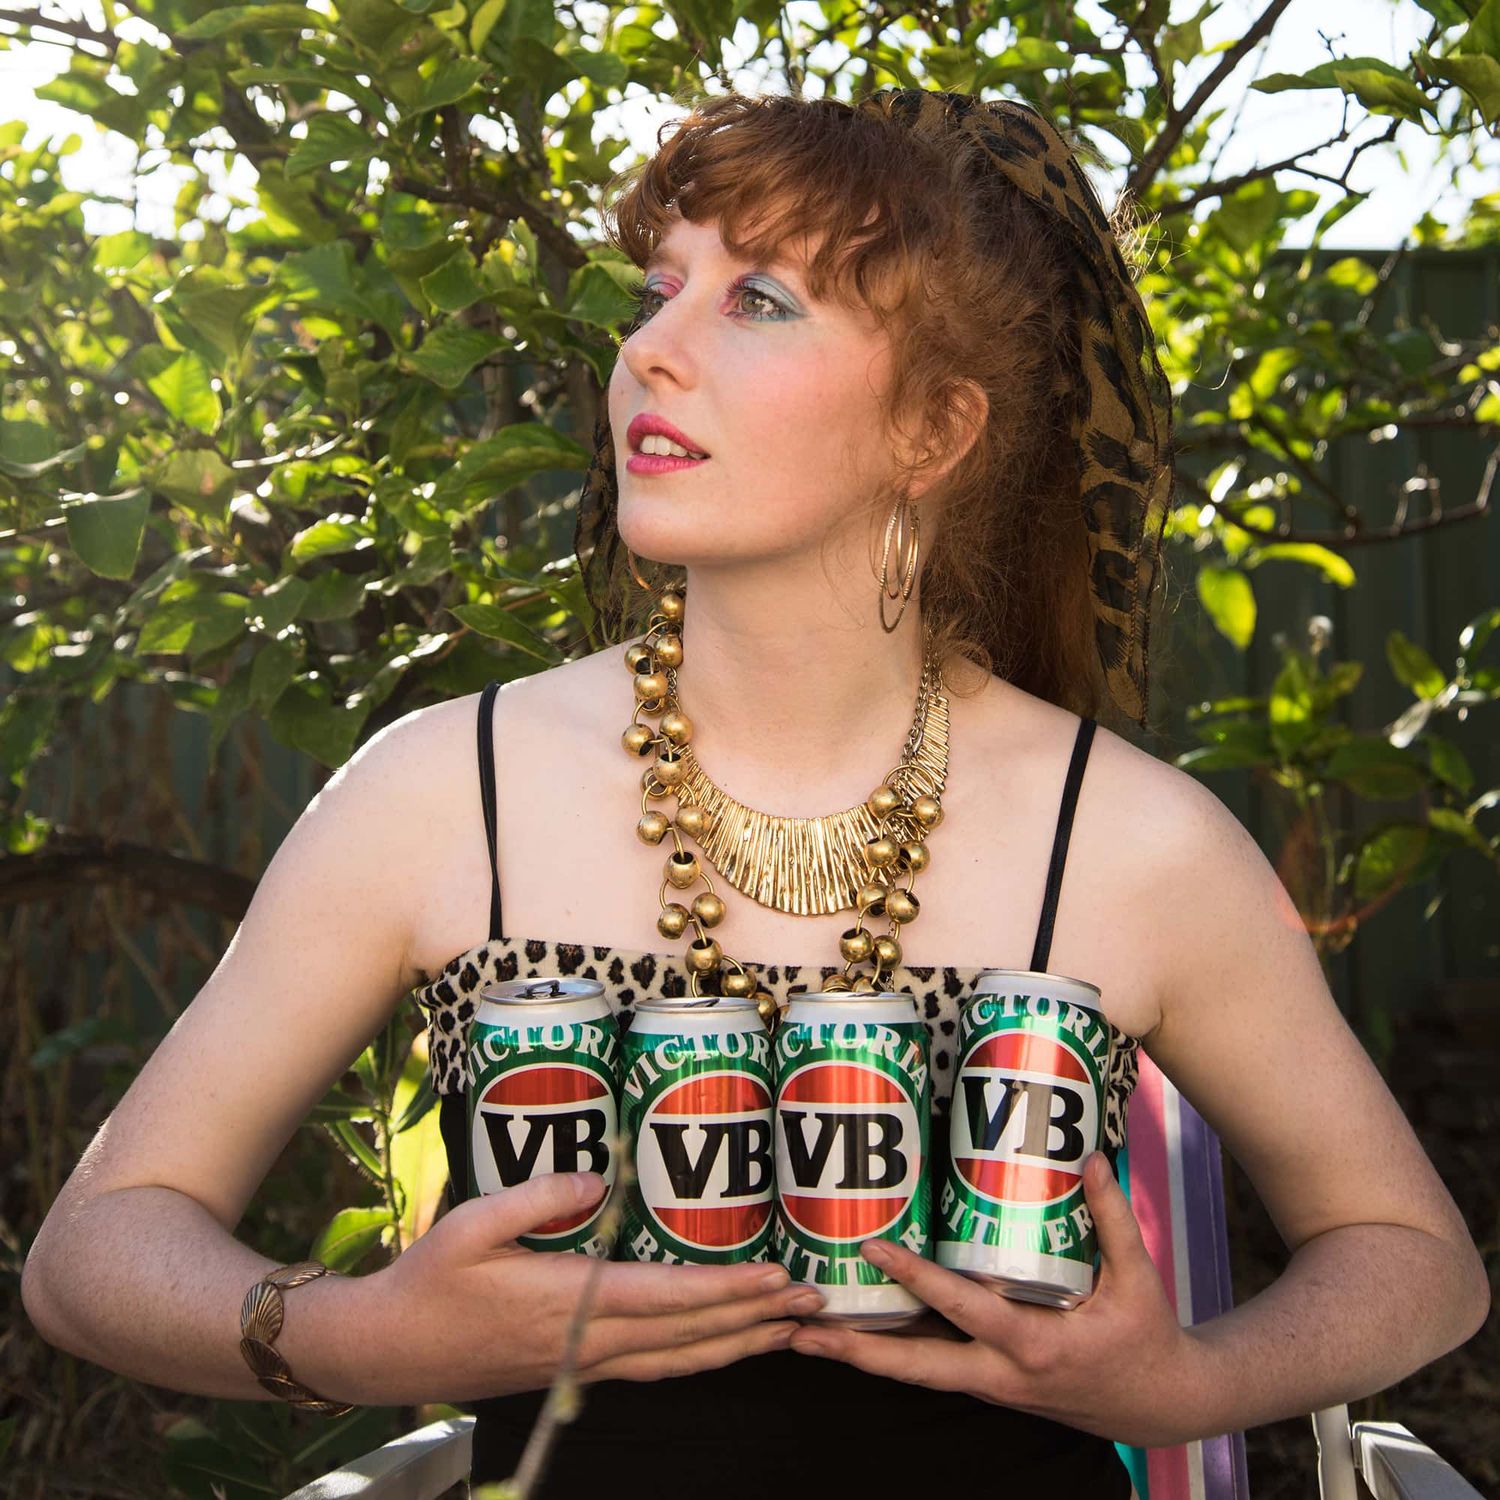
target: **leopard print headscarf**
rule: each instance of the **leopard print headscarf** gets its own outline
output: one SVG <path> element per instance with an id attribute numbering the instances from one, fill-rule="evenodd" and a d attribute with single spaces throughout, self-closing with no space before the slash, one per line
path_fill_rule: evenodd
<path id="1" fill-rule="evenodd" d="M 1173 485 L 1171 390 L 1160 363 L 1146 309 L 1095 192 L 1072 150 L 1040 111 L 1014 100 L 983 101 L 962 93 L 885 88 L 852 105 L 937 141 L 953 141 L 962 133 L 977 142 L 993 170 L 1060 220 L 1072 249 L 1077 293 L 1082 384 L 1075 402 L 1073 433 L 1079 456 L 1081 501 L 1087 530 L 1096 644 L 1111 698 L 1122 712 L 1146 729 L 1149 703 L 1148 663 L 1150 612 L 1162 534 Z M 602 404 L 592 459 L 580 496 L 574 541 L 584 585 L 606 640 L 616 640 L 629 580 L 627 556 L 615 524 L 618 496 L 607 404 Z"/>

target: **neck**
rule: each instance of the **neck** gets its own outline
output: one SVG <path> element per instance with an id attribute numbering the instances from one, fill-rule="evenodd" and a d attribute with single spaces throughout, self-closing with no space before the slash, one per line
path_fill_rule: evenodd
<path id="1" fill-rule="evenodd" d="M 721 789 L 761 811 L 796 817 L 816 816 L 862 801 L 899 760 L 913 720 L 922 671 L 923 645 L 919 594 L 914 590 L 893 633 L 879 624 L 877 580 L 851 571 L 840 575 L 850 587 L 836 594 L 815 559 L 799 572 L 781 558 L 761 569 L 688 567 L 682 665 L 676 670 L 680 705 L 693 723 L 693 752 L 706 773 Z M 901 610 L 900 600 L 887 602 L 888 620 Z"/>

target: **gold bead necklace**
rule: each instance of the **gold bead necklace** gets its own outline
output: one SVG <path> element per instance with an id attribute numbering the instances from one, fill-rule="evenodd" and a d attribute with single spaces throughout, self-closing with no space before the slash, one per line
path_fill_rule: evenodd
<path id="1" fill-rule="evenodd" d="M 675 851 L 667 857 L 659 893 L 658 932 L 675 940 L 692 924 L 697 935 L 685 953 L 691 994 L 701 997 L 700 979 L 719 971 L 721 994 L 753 997 L 770 1024 L 778 1006 L 752 970 L 726 953 L 706 930 L 720 924 L 727 911 L 698 857 L 684 847 L 680 834 L 693 838 L 726 881 L 762 904 L 803 915 L 858 908 L 856 922 L 838 940 L 845 970 L 822 985 L 825 990 L 875 991 L 889 987 L 886 972 L 902 962 L 899 928 L 917 918 L 920 907 L 911 885 L 931 861 L 925 837 L 941 822 L 948 753 L 948 705 L 928 632 L 916 712 L 900 761 L 864 802 L 841 812 L 813 818 L 787 818 L 750 809 L 710 782 L 691 752 L 692 722 L 681 710 L 675 676 L 683 655 L 681 627 L 686 601 L 680 588 L 660 595 L 642 641 L 625 648 L 626 665 L 632 676 L 637 708 L 621 744 L 636 758 L 656 757 L 643 774 L 638 838 L 655 847 L 670 833 Z M 701 879 L 707 887 L 687 908 L 668 894 L 685 891 Z M 668 797 L 678 799 L 675 819 L 648 804 Z M 890 919 L 887 932 L 873 935 L 864 925 L 870 917 Z M 643 713 L 661 719 L 656 732 L 639 720 Z M 871 973 L 855 972 L 861 964 L 873 965 Z"/>

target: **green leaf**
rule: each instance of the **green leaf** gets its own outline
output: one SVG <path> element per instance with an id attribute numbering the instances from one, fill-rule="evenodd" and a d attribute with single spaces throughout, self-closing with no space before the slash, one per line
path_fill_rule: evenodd
<path id="1" fill-rule="evenodd" d="M 251 623 L 268 636 L 276 636 L 297 618 L 309 595 L 310 583 L 291 574 L 278 579 L 251 600 Z"/>
<path id="2" fill-rule="evenodd" d="M 271 733 L 285 745 L 309 755 L 332 769 L 340 767 L 352 754 L 367 712 L 328 702 L 318 697 L 300 682 L 293 682 L 280 694 L 268 718 Z"/>
<path id="3" fill-rule="evenodd" d="M 422 18 L 387 0 L 345 0 L 338 8 L 340 33 L 347 38 L 361 51 L 386 64 L 407 39 L 422 28 Z"/>
<path id="4" fill-rule="evenodd" d="M 1221 634 L 1240 650 L 1244 650 L 1253 638 L 1256 616 L 1256 603 L 1251 582 L 1239 570 L 1209 564 L 1199 568 L 1196 580 L 1198 597 Z"/>
<path id="5" fill-rule="evenodd" d="M 478 363 L 509 345 L 505 339 L 477 330 L 444 324 L 428 335 L 418 350 L 403 356 L 403 366 L 444 388 L 455 389 Z"/>
<path id="6" fill-rule="evenodd" d="M 59 699 L 11 690 L 0 703 L 0 782 L 21 786 L 24 782 L 26 771 L 47 746 L 56 724 Z"/>
<path id="7" fill-rule="evenodd" d="M 1387 659 L 1396 677 L 1424 699 L 1434 699 L 1441 693 L 1447 682 L 1446 677 L 1423 647 L 1411 641 L 1399 630 L 1394 630 L 1387 636 L 1386 649 Z"/>
<path id="8" fill-rule="evenodd" d="M 424 1070 L 424 1074 L 413 1095 L 392 1127 L 392 1136 L 403 1133 L 418 1124 L 438 1103 L 438 1096 L 432 1086 L 430 1074 Z"/>
<path id="9" fill-rule="evenodd" d="M 385 1207 L 343 1208 L 322 1230 L 308 1253 L 308 1259 L 320 1261 L 332 1270 L 347 1272 L 359 1262 L 369 1250 L 378 1244 L 382 1233 L 391 1223 L 391 1212 Z"/>
<path id="10" fill-rule="evenodd" d="M 452 59 L 441 64 L 420 86 L 402 110 L 404 116 L 413 116 L 456 102 L 471 92 L 484 74 L 488 71 L 489 65 L 481 59 Z"/>
<path id="11" fill-rule="evenodd" d="M 221 418 L 220 402 L 211 385 L 212 377 L 208 368 L 196 354 L 185 352 L 178 355 L 145 383 L 170 415 L 183 424 L 209 435 L 217 428 Z"/>
<path id="12" fill-rule="evenodd" d="M 1472 661 L 1482 650 L 1500 624 L 1500 606 L 1483 612 L 1468 623 L 1459 634 L 1459 645 L 1466 662 Z"/>
<path id="13" fill-rule="evenodd" d="M 1427 749 L 1431 770 L 1439 779 L 1466 794 L 1474 784 L 1474 774 L 1461 750 L 1455 745 L 1434 732 L 1426 735 L 1423 741 Z"/>
<path id="14" fill-rule="evenodd" d="M 1398 886 L 1415 874 L 1428 848 L 1430 837 L 1426 824 L 1396 823 L 1386 826 L 1369 836 L 1361 846 L 1356 857 L 1354 888 L 1356 899 L 1364 901 L 1370 900 Z"/>
<path id="15" fill-rule="evenodd" d="M 328 1123 L 339 1120 L 367 1121 L 373 1117 L 373 1107 L 369 1101 L 355 1096 L 335 1085 L 313 1109 L 309 1118 L 318 1123 Z"/>
<path id="16" fill-rule="evenodd" d="M 484 603 L 453 606 L 450 612 L 471 629 L 489 638 L 504 641 L 549 664 L 555 661 L 558 653 L 517 621 L 512 613 L 497 605 Z"/>
<path id="17" fill-rule="evenodd" d="M 1275 543 L 1256 547 L 1244 561 L 1244 566 L 1252 569 L 1264 562 L 1279 560 L 1293 561 L 1316 568 L 1325 578 L 1343 588 L 1351 587 L 1356 580 L 1354 570 L 1348 560 L 1325 546 L 1311 543 Z"/>
<path id="18" fill-rule="evenodd" d="M 485 0 L 474 10 L 470 30 L 470 48 L 476 54 L 481 53 L 492 30 L 503 14 L 507 0 Z"/>
<path id="19" fill-rule="evenodd" d="M 1462 844 L 1466 845 L 1487 856 L 1491 856 L 1493 852 L 1489 842 L 1475 824 L 1462 813 L 1455 809 L 1440 807 L 1431 807 L 1428 811 L 1429 825 Z"/>
<path id="20" fill-rule="evenodd" d="M 152 242 L 150 236 L 135 230 L 128 230 L 102 236 L 93 244 L 93 267 L 103 276 L 123 275 L 131 270 L 151 252 Z"/>
<path id="21" fill-rule="evenodd" d="M 633 267 L 623 268 L 613 262 L 595 260 L 577 269 L 570 278 L 569 297 L 564 311 L 567 318 L 611 330 L 616 329 L 631 306 L 629 287 L 632 283 L 627 271 L 639 279 Z"/>
<path id="22" fill-rule="evenodd" d="M 567 48 L 563 55 L 567 63 L 573 67 L 579 77 L 586 78 L 601 89 L 612 88 L 623 89 L 629 79 L 629 66 L 625 60 L 612 50 L 597 50 L 580 46 Z M 932 55 L 930 49 L 927 58 Z"/>
<path id="23" fill-rule="evenodd" d="M 298 653 L 284 641 L 270 641 L 257 652 L 252 662 L 250 678 L 250 701 L 257 713 L 264 717 L 271 709 L 281 694 L 294 678 L 299 665 Z"/>
<path id="24" fill-rule="evenodd" d="M 461 249 L 435 270 L 418 278 L 422 292 L 433 305 L 442 311 L 450 313 L 461 311 L 486 295 L 486 288 L 479 278 L 468 252 Z"/>
<path id="25" fill-rule="evenodd" d="M 1347 94 L 1351 94 L 1372 113 L 1393 115 L 1421 125 L 1424 111 L 1436 117 L 1435 104 L 1419 86 L 1404 75 L 1387 71 L 1388 65 L 1383 63 L 1378 67 L 1336 67 L 1335 74 L 1338 84 Z"/>
<path id="26" fill-rule="evenodd" d="M 1500 60 L 1488 55 L 1449 55 L 1439 58 L 1423 51 L 1419 58 L 1428 73 L 1463 89 L 1473 100 L 1486 124 L 1492 126 L 1500 120 Z"/>
<path id="27" fill-rule="evenodd" d="M 197 515 L 222 520 L 226 519 L 228 502 L 234 486 L 234 475 L 216 451 L 209 449 L 179 449 L 146 471 L 146 478 L 152 488 L 183 508 Z"/>
<path id="28" fill-rule="evenodd" d="M 1321 64 L 1303 74 L 1275 73 L 1252 83 L 1250 87 L 1260 92 L 1273 93 L 1289 90 L 1337 88 L 1351 94 L 1374 113 L 1393 113 L 1419 124 L 1423 110 L 1434 111 L 1433 102 L 1403 71 L 1382 59 L 1374 57 L 1338 58 Z"/>
<path id="29" fill-rule="evenodd" d="M 1275 758 L 1258 752 L 1248 746 L 1228 744 L 1200 747 L 1184 752 L 1173 761 L 1178 769 L 1202 772 L 1248 768 L 1268 763 Z"/>
<path id="30" fill-rule="evenodd" d="M 323 518 L 296 534 L 291 543 L 289 553 L 293 560 L 300 563 L 328 555 L 346 552 L 374 544 L 370 528 L 351 516 L 340 515 Z"/>
<path id="31" fill-rule="evenodd" d="M 176 599 L 158 606 L 143 624 L 136 646 L 136 655 L 186 653 L 191 657 L 219 647 L 233 640 L 245 630 L 250 602 L 247 596 L 229 592 L 203 591 L 186 598 Z"/>
<path id="32" fill-rule="evenodd" d="M 1361 796 L 1378 800 L 1401 799 L 1415 794 L 1428 784 L 1425 771 L 1414 753 L 1397 747 L 1380 738 L 1353 740 L 1337 748 L 1325 761 L 1322 774 L 1349 786 Z"/>
<path id="33" fill-rule="evenodd" d="M 101 577 L 122 580 L 132 576 L 139 553 L 150 504 L 149 494 L 142 486 L 113 495 L 87 495 L 63 502 L 69 543 L 74 552 L 92 572 Z"/>
<path id="34" fill-rule="evenodd" d="M 250 665 L 242 663 L 219 689 L 209 712 L 209 757 L 211 762 L 217 759 L 219 748 L 232 727 L 239 721 L 249 707 L 249 687 L 252 670 Z"/>
<path id="35" fill-rule="evenodd" d="M 120 1024 L 98 1014 L 93 1014 L 76 1023 L 46 1035 L 29 1057 L 29 1067 L 35 1071 L 42 1071 L 55 1066 L 101 1040 L 120 1040 L 124 1038 L 124 1032 Z"/>
<path id="36" fill-rule="evenodd" d="M 1314 701 L 1306 663 L 1299 653 L 1290 653 L 1275 679 L 1268 707 L 1268 716 L 1273 744 L 1282 755 L 1292 755 L 1316 730 Z"/>
<path id="37" fill-rule="evenodd" d="M 359 574 L 328 572 L 307 581 L 308 591 L 297 611 L 297 619 L 323 621 L 347 618 L 355 614 L 364 603 L 367 586 L 371 580 Z"/>
<path id="38" fill-rule="evenodd" d="M 549 470 L 586 470 L 591 455 L 567 435 L 538 421 L 510 425 L 491 437 L 472 444 L 452 467 L 437 481 L 434 498 L 439 504 L 456 505 L 495 497 L 537 473 Z"/>
<path id="39" fill-rule="evenodd" d="M 251 33 L 262 34 L 295 30 L 327 30 L 328 16 L 301 5 L 270 3 L 269 4 L 217 5 L 175 33 L 179 40 L 192 42 L 222 40 Z"/>
<path id="40" fill-rule="evenodd" d="M 35 480 L 56 469 L 69 466 L 83 457 L 87 450 L 87 443 L 81 442 L 72 447 L 55 453 L 44 459 L 33 461 L 17 461 L 0 455 L 0 473 L 19 480 Z"/>
<path id="41" fill-rule="evenodd" d="M 355 261 L 352 246 L 346 241 L 340 240 L 286 256 L 277 269 L 277 278 L 289 301 L 312 304 L 338 314 L 351 315 L 360 321 L 377 323 L 394 336 L 399 333 L 399 318 L 369 292 L 363 268 Z"/>
<path id="42" fill-rule="evenodd" d="M 199 353 L 217 366 L 238 359 L 248 341 L 260 311 L 276 304 L 279 290 L 274 285 L 230 283 L 211 267 L 192 267 L 177 279 L 161 305 L 177 316 L 174 328 L 186 342 L 190 337 Z"/>
<path id="43" fill-rule="evenodd" d="M 306 136 L 295 145 L 285 161 L 285 175 L 291 179 L 337 162 L 360 163 L 375 155 L 383 143 L 380 139 L 347 115 L 335 112 L 326 111 L 313 117 L 309 123 Z"/>

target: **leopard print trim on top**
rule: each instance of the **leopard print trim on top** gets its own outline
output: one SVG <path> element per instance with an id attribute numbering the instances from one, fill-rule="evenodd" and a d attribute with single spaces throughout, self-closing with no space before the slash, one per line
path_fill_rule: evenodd
<path id="1" fill-rule="evenodd" d="M 649 995 L 669 998 L 688 995 L 688 971 L 675 955 L 611 947 L 527 939 L 493 939 L 453 958 L 436 978 L 410 992 L 425 1016 L 433 1088 L 440 1096 L 464 1091 L 463 1057 L 482 985 L 532 977 L 576 977 L 598 980 L 615 1015 L 627 1018 L 638 996 Z M 934 1112 L 945 1115 L 953 1087 L 958 1006 L 972 992 L 983 969 L 900 965 L 891 971 L 891 987 L 915 995 L 930 1034 Z M 1127 1104 L 1136 1082 L 1139 1039 L 1111 1025 L 1114 1041 L 1106 1099 L 1105 1145 L 1115 1151 L 1124 1146 Z M 780 1001 L 796 994 L 818 991 L 842 966 L 754 965 L 762 985 Z"/>

